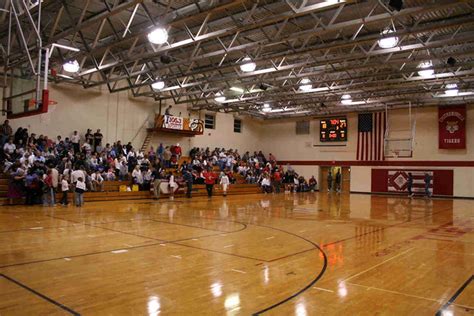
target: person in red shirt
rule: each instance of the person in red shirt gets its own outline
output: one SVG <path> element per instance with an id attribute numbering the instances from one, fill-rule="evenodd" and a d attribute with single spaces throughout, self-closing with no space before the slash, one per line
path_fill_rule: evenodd
<path id="1" fill-rule="evenodd" d="M 280 193 L 281 183 L 281 175 L 278 168 L 276 168 L 273 174 L 273 182 L 275 189 L 275 193 Z"/>
<path id="2" fill-rule="evenodd" d="M 208 197 L 210 198 L 212 197 L 213 189 L 213 185 L 214 185 L 217 178 L 215 174 L 209 169 L 207 169 L 203 174 L 207 192 L 208 193 Z"/>
<path id="3" fill-rule="evenodd" d="M 178 159 L 180 158 L 182 154 L 182 150 L 179 143 L 178 142 L 174 148 L 174 153 L 177 157 Z"/>
<path id="4" fill-rule="evenodd" d="M 52 171 L 53 170 L 49 169 L 44 177 L 43 184 L 43 206 L 54 206 L 55 202 L 54 191 L 52 180 Z"/>

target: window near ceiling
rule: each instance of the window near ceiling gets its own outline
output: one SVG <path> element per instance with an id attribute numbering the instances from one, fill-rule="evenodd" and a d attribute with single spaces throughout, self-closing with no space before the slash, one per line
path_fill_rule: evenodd
<path id="1" fill-rule="evenodd" d="M 242 121 L 239 119 L 234 118 L 234 133 L 241 133 L 242 127 Z"/>
<path id="2" fill-rule="evenodd" d="M 215 129 L 215 115 L 209 114 L 205 114 L 205 129 Z"/>
<path id="3" fill-rule="evenodd" d="M 300 121 L 296 122 L 296 135 L 306 135 L 310 134 L 310 121 Z"/>

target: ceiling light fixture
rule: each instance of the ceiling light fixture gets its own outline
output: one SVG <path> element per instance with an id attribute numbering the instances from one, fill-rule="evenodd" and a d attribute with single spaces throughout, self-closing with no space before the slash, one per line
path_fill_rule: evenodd
<path id="1" fill-rule="evenodd" d="M 300 90 L 303 91 L 308 91 L 312 89 L 311 80 L 307 78 L 304 78 L 300 81 L 301 85 L 299 87 Z"/>
<path id="2" fill-rule="evenodd" d="M 160 80 L 157 81 L 151 84 L 151 87 L 155 90 L 160 90 L 164 88 L 165 86 L 165 82 Z"/>
<path id="3" fill-rule="evenodd" d="M 232 91 L 238 92 L 240 93 L 244 93 L 244 89 L 243 88 L 235 87 L 234 86 L 229 89 Z"/>
<path id="4" fill-rule="evenodd" d="M 64 66 L 63 67 L 64 71 L 71 73 L 76 73 L 78 72 L 80 68 L 79 64 L 77 60 L 70 60 L 72 61 L 68 61 L 62 65 Z"/>
<path id="5" fill-rule="evenodd" d="M 246 57 L 241 60 L 245 62 L 245 63 L 240 65 L 240 67 L 241 71 L 246 72 L 251 72 L 255 70 L 256 69 L 256 65 L 252 60 L 250 57 Z"/>
<path id="6" fill-rule="evenodd" d="M 344 94 L 341 98 L 342 99 L 341 102 L 343 105 L 350 105 L 352 102 L 351 95 L 347 94 Z"/>
<path id="7" fill-rule="evenodd" d="M 457 96 L 459 92 L 459 90 L 457 84 L 453 83 L 454 84 L 447 84 L 446 87 L 445 94 L 451 96 Z"/>
<path id="8" fill-rule="evenodd" d="M 395 36 L 392 36 L 388 37 L 384 37 L 378 40 L 378 43 L 379 47 L 386 49 L 388 48 L 392 48 L 396 46 L 397 46 L 398 42 L 399 42 L 399 38 Z M 385 29 L 381 34 L 382 36 L 386 36 L 392 33 L 394 33 L 394 31 L 390 29 Z"/>
<path id="9" fill-rule="evenodd" d="M 425 68 L 430 68 L 433 66 L 432 61 L 425 61 L 427 62 L 423 62 L 418 65 L 418 68 L 423 69 L 418 71 L 418 75 L 425 78 L 428 78 L 434 75 L 434 70 L 432 69 L 427 69 Z"/>
<path id="10" fill-rule="evenodd" d="M 223 94 L 219 92 L 217 93 L 216 94 L 214 100 L 217 102 L 222 103 L 226 101 L 226 100 L 225 96 L 221 95 Z"/>
<path id="11" fill-rule="evenodd" d="M 147 37 L 150 42 L 154 44 L 163 44 L 167 42 L 168 38 L 168 33 L 166 29 L 160 27 L 153 30 L 149 33 L 148 33 Z"/>

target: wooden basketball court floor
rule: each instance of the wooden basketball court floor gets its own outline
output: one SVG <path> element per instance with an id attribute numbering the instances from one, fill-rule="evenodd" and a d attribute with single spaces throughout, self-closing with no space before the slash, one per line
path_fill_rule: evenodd
<path id="1" fill-rule="evenodd" d="M 7 315 L 267 315 L 435 315 L 474 315 L 474 201 L 376 196 L 349 194 L 306 193 L 302 194 L 258 195 L 204 198 L 151 201 L 89 202 L 83 208 L 67 207 L 46 208 L 17 206 L 0 208 L 0 315 Z"/>

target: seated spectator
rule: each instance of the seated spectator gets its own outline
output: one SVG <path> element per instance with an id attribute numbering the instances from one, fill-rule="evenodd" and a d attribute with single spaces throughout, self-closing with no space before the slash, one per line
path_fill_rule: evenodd
<path id="1" fill-rule="evenodd" d="M 92 191 L 99 192 L 97 191 L 103 192 L 104 180 L 99 170 L 96 170 L 91 176 L 91 187 Z"/>

